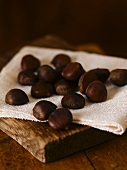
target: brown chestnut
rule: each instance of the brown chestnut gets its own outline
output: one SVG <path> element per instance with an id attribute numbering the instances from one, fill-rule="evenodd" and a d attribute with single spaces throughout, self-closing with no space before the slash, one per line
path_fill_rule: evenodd
<path id="1" fill-rule="evenodd" d="M 72 93 L 68 94 L 64 95 L 64 96 L 61 101 L 62 106 L 66 108 L 73 109 L 79 109 L 84 107 L 85 105 L 85 98 L 81 95 L 77 93 Z"/>
<path id="2" fill-rule="evenodd" d="M 94 81 L 88 85 L 87 89 L 86 90 L 86 95 L 88 99 L 92 102 L 96 102 L 96 103 L 105 101 L 107 98 L 107 90 L 105 84 L 98 80 L 97 80 L 95 81 Z"/>
<path id="3" fill-rule="evenodd" d="M 119 86 L 123 86 L 127 84 L 127 69 L 114 69 L 116 70 L 112 70 L 110 74 L 110 80 L 114 85 Z"/>
<path id="4" fill-rule="evenodd" d="M 53 129 L 58 130 L 65 130 L 65 129 L 67 130 L 71 124 L 72 122 L 72 113 L 66 108 L 60 108 L 55 110 L 49 115 L 48 119 L 48 123 Z"/>
<path id="5" fill-rule="evenodd" d="M 47 65 L 41 65 L 38 70 L 37 73 L 40 80 L 42 81 L 51 83 L 55 81 L 57 77 L 57 73 L 56 72 L 51 66 Z"/>
<path id="6" fill-rule="evenodd" d="M 53 64 L 57 70 L 62 71 L 62 70 L 65 66 L 71 62 L 71 60 L 70 56 L 66 55 L 68 54 L 64 54 L 60 53 L 62 54 L 57 54 L 53 59 L 51 62 L 51 64 Z"/>
<path id="7" fill-rule="evenodd" d="M 64 79 L 61 79 L 57 81 L 54 85 L 56 94 L 61 95 L 63 95 L 74 92 L 75 91 L 74 86 L 73 84 L 72 86 L 72 83 Z"/>
<path id="8" fill-rule="evenodd" d="M 106 82 L 110 74 L 110 71 L 108 69 L 104 68 L 95 68 L 97 69 L 93 69 L 88 72 L 92 72 L 92 73 L 96 74 L 97 77 L 100 82 L 101 80 L 104 84 Z"/>
<path id="9" fill-rule="evenodd" d="M 54 89 L 52 84 L 44 82 L 39 82 L 41 83 L 38 83 L 32 86 L 31 89 L 31 96 L 34 98 L 44 98 L 52 96 L 54 92 Z"/>
<path id="10" fill-rule="evenodd" d="M 32 55 L 31 54 L 27 54 L 29 55 L 26 55 L 22 58 L 21 65 L 22 70 L 28 70 L 35 71 L 39 68 L 40 64 L 40 63 L 39 59 L 38 59 Z"/>
<path id="11" fill-rule="evenodd" d="M 96 75 L 94 73 L 90 72 L 85 72 L 80 78 L 78 84 L 78 88 L 81 93 L 84 94 L 86 93 L 86 89 L 89 84 L 94 81 L 98 79 Z"/>
<path id="12" fill-rule="evenodd" d="M 78 80 L 83 73 L 85 72 L 81 64 L 77 62 L 72 62 L 69 64 L 63 69 L 62 74 L 63 77 L 68 80 Z"/>
<path id="13" fill-rule="evenodd" d="M 29 101 L 27 94 L 22 90 L 20 89 L 10 89 L 12 90 L 8 91 L 5 97 L 5 102 L 10 105 L 22 105 L 28 103 Z"/>
<path id="14" fill-rule="evenodd" d="M 26 71 L 21 71 L 18 75 L 17 79 L 19 84 L 24 85 L 31 85 L 35 84 L 38 80 L 37 75 L 35 75 L 35 73 L 31 71 L 25 70 Z"/>
<path id="15" fill-rule="evenodd" d="M 58 107 L 56 105 L 49 101 L 44 100 L 40 100 L 42 101 L 37 102 L 34 107 L 33 109 L 33 113 L 34 117 L 38 119 L 39 120 L 44 121 L 42 120 L 47 120 L 49 115 L 52 113 L 50 112 L 52 112 Z"/>

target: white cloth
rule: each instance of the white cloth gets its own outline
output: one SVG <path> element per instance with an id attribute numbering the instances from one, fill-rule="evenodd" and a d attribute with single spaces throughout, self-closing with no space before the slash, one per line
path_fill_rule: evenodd
<path id="1" fill-rule="evenodd" d="M 14 118 L 25 119 L 34 121 L 38 121 L 32 114 L 32 110 L 34 106 L 37 101 L 42 99 L 35 99 L 30 96 L 30 86 L 22 86 L 17 83 L 17 76 L 21 68 L 20 64 L 23 56 L 27 54 L 32 54 L 38 58 L 41 62 L 41 64 L 50 64 L 50 62 L 56 54 L 62 53 L 67 54 L 72 58 L 72 61 L 76 61 L 80 62 L 86 71 L 95 68 L 107 68 L 111 70 L 118 68 L 127 68 L 127 60 L 109 56 L 104 56 L 96 54 L 92 54 L 84 52 L 75 52 L 63 50 L 46 48 L 30 47 L 29 46 L 21 49 L 11 60 L 2 70 L 0 74 L 0 117 L 2 118 L 9 117 Z M 120 135 L 124 133 L 127 127 L 127 85 L 122 87 L 117 87 L 113 85 L 108 81 L 106 85 L 108 92 L 108 97 L 106 101 L 101 103 L 91 103 L 86 99 L 86 104 L 83 109 L 71 110 L 73 117 L 73 122 L 80 124 L 86 125 L 103 130 L 116 134 Z M 19 88 L 25 91 L 29 98 L 30 102 L 27 104 L 19 106 L 15 106 L 9 105 L 5 103 L 5 96 L 8 91 L 13 88 Z M 62 96 L 57 96 L 53 96 L 45 99 L 53 102 L 59 107 L 61 107 L 61 100 Z M 84 95 L 85 98 L 87 97 Z"/>

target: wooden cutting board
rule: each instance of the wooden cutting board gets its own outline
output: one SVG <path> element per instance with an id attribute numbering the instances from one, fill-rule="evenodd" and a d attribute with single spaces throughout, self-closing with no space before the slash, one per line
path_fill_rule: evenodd
<path id="1" fill-rule="evenodd" d="M 76 152 L 80 151 L 106 141 L 114 137 L 115 137 L 115 135 L 86 126 L 78 125 L 73 123 L 69 131 L 56 131 L 51 128 L 47 123 L 33 122 L 32 121 L 20 120 L 9 118 L 3 118 L 1 119 L 0 120 L 0 129 L 15 140 L 27 150 L 35 157 L 39 160 L 43 162 L 49 162 L 57 160 Z M 43 38 L 36 41 L 32 43 L 29 43 L 29 45 L 33 45 L 46 47 L 61 48 L 67 49 L 76 50 L 76 48 L 65 42 L 55 37 L 49 36 L 47 36 Z M 17 50 L 11 53 L 9 53 L 5 56 L 0 58 L 0 68 L 2 68 L 11 58 L 18 49 Z M 90 47 L 89 45 L 89 49 L 90 51 Z"/>

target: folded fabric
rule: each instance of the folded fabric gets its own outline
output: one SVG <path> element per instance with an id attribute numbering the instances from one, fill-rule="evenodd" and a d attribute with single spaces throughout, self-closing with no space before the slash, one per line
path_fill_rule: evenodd
<path id="1" fill-rule="evenodd" d="M 42 99 L 35 99 L 31 97 L 30 92 L 31 86 L 21 86 L 17 81 L 17 76 L 21 68 L 21 61 L 23 56 L 27 54 L 32 54 L 40 60 L 42 64 L 49 64 L 55 55 L 61 53 L 67 54 L 71 57 L 72 61 L 76 61 L 82 64 L 82 65 L 86 71 L 96 68 L 108 68 L 110 71 L 117 68 L 127 68 L 127 60 L 119 58 L 109 56 L 105 56 L 96 54 L 92 54 L 85 52 L 76 52 L 64 50 L 56 49 L 43 48 L 33 47 L 25 47 L 20 50 L 2 70 L 0 74 L 0 117 L 3 118 L 7 117 L 12 118 L 24 119 L 34 121 L 38 121 L 33 115 L 32 109 L 37 102 Z M 111 81 L 107 81 L 106 85 L 108 92 L 108 97 L 106 101 L 101 103 L 92 103 L 88 101 L 85 95 L 86 101 L 84 108 L 75 110 L 71 110 L 73 117 L 73 122 L 80 124 L 86 125 L 116 134 L 120 135 L 124 133 L 127 127 L 127 85 L 122 87 L 117 87 L 109 82 Z M 5 96 L 8 91 L 13 88 L 17 88 L 21 89 L 25 91 L 29 98 L 30 102 L 27 104 L 19 106 L 15 106 L 9 105 L 5 103 Z M 62 107 L 61 102 L 62 96 L 53 95 L 53 96 L 45 99 L 49 101 L 53 101 L 58 107 Z"/>

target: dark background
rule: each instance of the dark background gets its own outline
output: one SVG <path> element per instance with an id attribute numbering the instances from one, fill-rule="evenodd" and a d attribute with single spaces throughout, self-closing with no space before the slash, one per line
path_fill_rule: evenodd
<path id="1" fill-rule="evenodd" d="M 88 43 L 92 42 L 97 43 L 110 55 L 127 56 L 127 1 L 125 0 L 70 0 L 0 0 L 0 54 L 1 54 L 18 46 L 21 46 L 30 41 L 36 39 L 41 36 L 49 34 L 54 34 L 63 38 L 73 44 L 81 44 Z"/>

